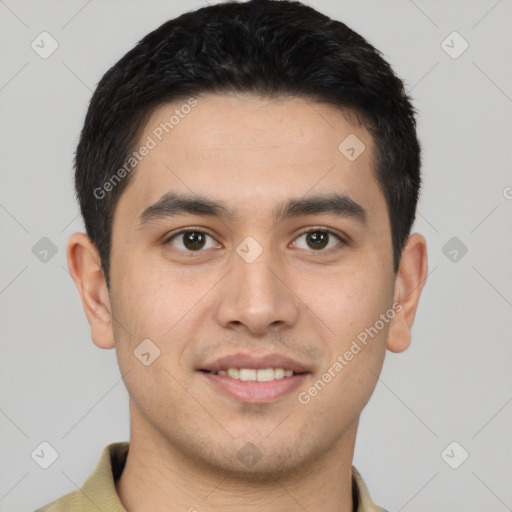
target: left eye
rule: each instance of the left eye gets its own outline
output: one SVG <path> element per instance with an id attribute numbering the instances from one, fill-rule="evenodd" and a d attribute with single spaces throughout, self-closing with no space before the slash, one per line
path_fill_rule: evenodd
<path id="1" fill-rule="evenodd" d="M 324 230 L 314 230 L 303 233 L 296 238 L 294 243 L 298 248 L 303 249 L 313 249 L 317 251 L 325 249 L 329 249 L 333 247 L 338 243 L 343 241 L 339 236 L 334 233 L 330 231 Z M 305 237 L 305 246 L 300 246 L 296 241 Z M 332 243 L 333 241 L 337 241 L 337 243 Z"/>

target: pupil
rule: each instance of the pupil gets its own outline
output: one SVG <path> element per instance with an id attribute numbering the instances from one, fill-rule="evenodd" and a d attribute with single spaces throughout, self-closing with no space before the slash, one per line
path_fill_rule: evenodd
<path id="1" fill-rule="evenodd" d="M 198 232 L 189 232 L 185 234 L 185 240 L 184 242 L 186 247 L 193 250 L 196 249 L 200 249 L 204 244 L 204 239 L 205 241 L 203 234 Z"/>
<path id="2" fill-rule="evenodd" d="M 307 239 L 308 243 L 312 248 L 316 249 L 320 249 L 324 248 L 327 244 L 328 240 L 328 233 L 320 231 L 316 231 L 308 234 Z"/>

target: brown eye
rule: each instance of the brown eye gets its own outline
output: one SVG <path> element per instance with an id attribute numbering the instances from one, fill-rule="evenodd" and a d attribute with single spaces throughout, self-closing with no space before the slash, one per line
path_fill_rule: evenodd
<path id="1" fill-rule="evenodd" d="M 311 232 L 307 234 L 306 240 L 310 247 L 314 249 L 323 249 L 327 245 L 329 240 L 329 236 L 327 232 L 315 231 L 317 232 Z"/>
<path id="2" fill-rule="evenodd" d="M 169 238 L 168 243 L 181 250 L 191 252 L 197 252 L 205 248 L 212 248 L 215 244 L 213 238 L 209 235 L 203 232 L 196 230 L 190 230 L 186 231 L 182 231 Z M 208 239 L 213 240 L 208 247 Z"/>
<path id="3" fill-rule="evenodd" d="M 195 250 L 200 249 L 204 246 L 205 242 L 205 238 L 203 233 L 197 232 L 188 232 L 183 235 L 183 242 L 186 247 L 191 250 Z"/>
<path id="4" fill-rule="evenodd" d="M 338 243 L 343 241 L 340 237 L 331 231 L 323 230 L 312 230 L 302 234 L 297 237 L 295 244 L 299 249 L 312 249 L 316 251 L 320 251 L 324 249 L 334 247 Z M 306 243 L 298 243 L 297 241 L 304 238 Z"/>

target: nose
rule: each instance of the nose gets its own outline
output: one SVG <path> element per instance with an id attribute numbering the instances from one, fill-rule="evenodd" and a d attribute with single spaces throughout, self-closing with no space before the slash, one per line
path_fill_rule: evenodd
<path id="1" fill-rule="evenodd" d="M 289 328 L 298 321 L 300 301 L 287 277 L 285 267 L 270 250 L 264 250 L 254 262 L 248 262 L 237 253 L 233 253 L 233 268 L 222 281 L 219 298 L 215 312 L 217 320 L 224 328 L 244 329 L 253 335 L 266 333 Z"/>

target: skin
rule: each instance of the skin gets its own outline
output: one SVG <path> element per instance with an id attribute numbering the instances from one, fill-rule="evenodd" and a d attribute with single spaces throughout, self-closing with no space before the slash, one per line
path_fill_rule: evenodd
<path id="1" fill-rule="evenodd" d="M 427 273 L 426 241 L 419 233 L 409 236 L 397 275 L 393 273 L 391 234 L 385 198 L 376 179 L 374 145 L 370 134 L 351 116 L 345 116 L 333 107 L 300 99 L 267 100 L 249 95 L 204 95 L 195 107 L 140 163 L 115 208 L 111 258 L 111 291 L 107 289 L 96 249 L 84 233 L 74 233 L 68 243 L 68 266 L 79 291 L 95 345 L 105 349 L 115 348 L 130 400 L 130 449 L 125 469 L 116 488 L 128 511 L 159 510 L 288 511 L 297 510 L 352 511 L 351 468 L 359 416 L 374 390 L 387 350 L 398 353 L 409 347 L 413 321 Z M 276 352 L 296 359 L 310 370 L 300 388 L 270 403 L 251 404 L 223 395 L 197 370 L 209 359 L 237 352 L 267 354 Z M 290 218 L 276 224 L 270 214 L 275 206 L 288 199 L 334 192 L 344 193 L 367 210 L 367 223 L 326 213 Z M 238 214 L 231 219 L 185 214 L 140 224 L 139 215 L 168 191 L 206 196 L 224 202 Z M 299 402 L 298 393 L 309 389 L 365 329 L 373 325 L 396 301 L 402 309 L 307 405 Z M 182 237 L 167 239 L 182 228 L 194 228 L 209 235 L 201 252 L 187 250 Z M 263 253 L 250 265 L 236 253 L 236 247 L 249 235 L 261 245 Z M 352 163 L 337 148 L 350 133 L 365 143 L 366 150 Z M 329 230 L 344 237 L 345 244 L 333 234 L 328 247 L 319 251 L 309 245 L 304 231 Z M 160 348 L 160 356 L 147 367 L 132 352 L 146 338 Z M 141 142 L 180 105 L 170 103 L 158 109 L 147 123 Z M 249 467 L 236 455 L 248 442 L 254 445 L 261 457 Z"/>

